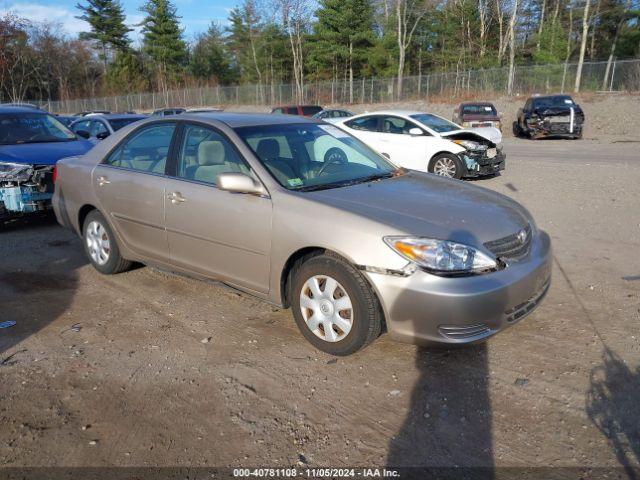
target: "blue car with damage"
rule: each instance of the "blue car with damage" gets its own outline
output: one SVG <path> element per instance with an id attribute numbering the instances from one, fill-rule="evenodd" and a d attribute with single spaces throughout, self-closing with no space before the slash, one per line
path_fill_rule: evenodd
<path id="1" fill-rule="evenodd" d="M 62 158 L 81 155 L 93 147 L 92 143 L 75 135 L 53 116 L 44 111 L 26 107 L 0 105 L 0 222 L 16 216 L 50 209 L 54 187 L 56 162 Z"/>

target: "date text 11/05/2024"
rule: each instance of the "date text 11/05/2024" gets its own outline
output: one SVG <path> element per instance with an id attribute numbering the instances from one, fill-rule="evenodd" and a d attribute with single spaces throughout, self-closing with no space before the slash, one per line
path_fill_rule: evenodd
<path id="1" fill-rule="evenodd" d="M 233 470 L 233 476 L 237 478 L 251 477 L 262 478 L 352 478 L 396 478 L 400 477 L 399 471 L 383 468 L 362 468 L 358 469 L 352 468 L 308 468 L 304 469 L 288 468 L 241 468 Z"/>

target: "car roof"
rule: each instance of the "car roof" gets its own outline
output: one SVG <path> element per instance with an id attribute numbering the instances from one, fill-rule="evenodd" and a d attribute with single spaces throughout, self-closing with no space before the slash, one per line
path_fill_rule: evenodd
<path id="1" fill-rule="evenodd" d="M 483 106 L 493 106 L 495 105 L 491 102 L 483 101 L 466 101 L 468 102 L 463 102 L 459 105 L 464 106 L 476 105 Z"/>
<path id="2" fill-rule="evenodd" d="M 555 94 L 551 95 L 534 95 L 529 98 L 536 100 L 537 99 L 562 98 L 572 98 L 571 95 L 565 94 Z"/>
<path id="3" fill-rule="evenodd" d="M 31 107 L 17 106 L 5 106 L 0 104 L 0 114 L 28 113 L 35 114 L 33 113 L 40 114 L 49 114 L 45 111 Z"/>
<path id="4" fill-rule="evenodd" d="M 105 115 L 100 115 L 95 117 L 103 118 L 108 120 L 125 119 L 136 118 L 143 119 L 148 117 L 146 115 L 138 114 L 107 114 Z"/>
<path id="5" fill-rule="evenodd" d="M 92 115 L 83 117 L 79 117 L 75 122 L 84 121 L 89 121 L 97 119 L 109 120 L 126 119 L 134 118 L 141 119 L 139 120 L 148 118 L 148 116 L 140 114 L 94 114 Z"/>
<path id="6" fill-rule="evenodd" d="M 190 120 L 201 121 L 205 119 L 217 120 L 232 128 L 249 126 L 272 125 L 290 124 L 297 123 L 322 123 L 321 121 L 303 117 L 298 117 L 296 120 L 292 121 L 293 116 L 279 115 L 274 115 L 263 113 L 242 113 L 220 112 L 212 112 L 198 113 L 191 114 L 187 112 L 179 116 L 180 120 Z"/>
<path id="7" fill-rule="evenodd" d="M 356 116 L 373 115 L 393 115 L 408 116 L 420 114 L 432 114 L 429 112 L 414 110 L 403 110 L 399 109 L 397 110 L 386 110 L 374 111 L 363 113 Z"/>
<path id="8" fill-rule="evenodd" d="M 282 108 L 288 108 L 295 107 L 293 108 L 304 107 L 316 107 L 323 108 L 319 105 L 315 104 L 284 104 L 286 105 L 281 105 L 275 106 L 271 109 Z"/>

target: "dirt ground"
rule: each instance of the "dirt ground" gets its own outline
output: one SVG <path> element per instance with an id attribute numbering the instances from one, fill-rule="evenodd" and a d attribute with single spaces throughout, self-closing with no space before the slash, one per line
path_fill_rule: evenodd
<path id="1" fill-rule="evenodd" d="M 640 133 L 638 129 L 638 117 L 640 110 L 640 94 L 614 93 L 584 93 L 572 96 L 581 107 L 585 113 L 586 120 L 584 134 L 585 139 L 601 141 L 640 141 Z M 426 99 L 382 104 L 365 104 L 325 106 L 325 108 L 345 108 L 357 114 L 387 109 L 401 109 L 427 111 L 442 116 L 447 119 L 451 119 L 454 109 L 459 103 L 446 98 L 439 97 Z M 501 117 L 503 125 L 503 136 L 512 138 L 512 123 L 516 118 L 518 109 L 524 106 L 527 97 L 493 97 L 489 94 L 484 94 L 476 99 L 494 103 Z M 229 105 L 224 107 L 226 111 L 266 112 L 271 110 L 266 107 L 254 107 L 243 105 Z"/>
<path id="2" fill-rule="evenodd" d="M 0 331 L 0 466 L 323 466 L 327 467 L 403 465 L 516 467 L 537 466 L 624 467 L 615 478 L 638 478 L 640 463 L 640 233 L 640 143 L 553 140 L 537 141 L 506 139 L 507 169 L 501 176 L 473 182 L 506 194 L 525 204 L 553 240 L 555 260 L 551 292 L 536 313 L 482 345 L 449 351 L 421 349 L 382 338 L 352 357 L 336 359 L 313 350 L 296 330 L 291 314 L 223 287 L 143 268 L 112 277 L 102 276 L 87 264 L 80 240 L 50 220 L 33 220 L 5 226 L 0 235 L 0 321 L 15 320 L 17 325 Z"/>

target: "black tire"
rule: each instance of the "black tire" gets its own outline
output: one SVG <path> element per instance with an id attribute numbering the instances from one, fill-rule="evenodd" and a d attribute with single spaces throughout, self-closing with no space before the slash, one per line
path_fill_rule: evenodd
<path id="1" fill-rule="evenodd" d="M 93 267 L 101 273 L 109 275 L 123 272 L 131 268 L 132 262 L 123 258 L 120 253 L 116 238 L 110 226 L 102 214 L 97 210 L 93 210 L 86 216 L 83 226 L 83 242 L 86 254 Z M 88 231 L 89 226 L 95 221 L 102 226 L 104 234 L 107 238 L 109 242 L 109 249 L 107 261 L 101 265 L 92 257 L 87 239 Z"/>
<path id="2" fill-rule="evenodd" d="M 429 163 L 428 172 L 431 173 L 449 178 L 461 179 L 463 175 L 464 169 L 462 163 L 459 158 L 455 155 L 450 153 L 441 153 L 434 156 Z M 445 175 L 436 172 L 435 167 L 438 160 L 445 160 L 443 159 L 451 160 L 455 166 L 454 172 L 452 176 Z"/>
<path id="3" fill-rule="evenodd" d="M 522 135 L 522 131 L 519 124 L 517 120 L 513 122 L 512 127 L 513 136 L 517 138 L 520 138 Z"/>
<path id="4" fill-rule="evenodd" d="M 317 349 L 329 354 L 339 356 L 344 356 L 352 354 L 365 347 L 380 335 L 383 323 L 383 314 L 376 296 L 364 276 L 354 267 L 339 257 L 329 254 L 321 254 L 310 258 L 295 267 L 291 275 L 289 295 L 295 321 L 302 335 Z M 351 330 L 343 339 L 334 342 L 330 342 L 319 337 L 308 327 L 302 313 L 300 297 L 307 281 L 315 276 L 327 276 L 336 280 L 350 298 L 352 307 Z"/>

